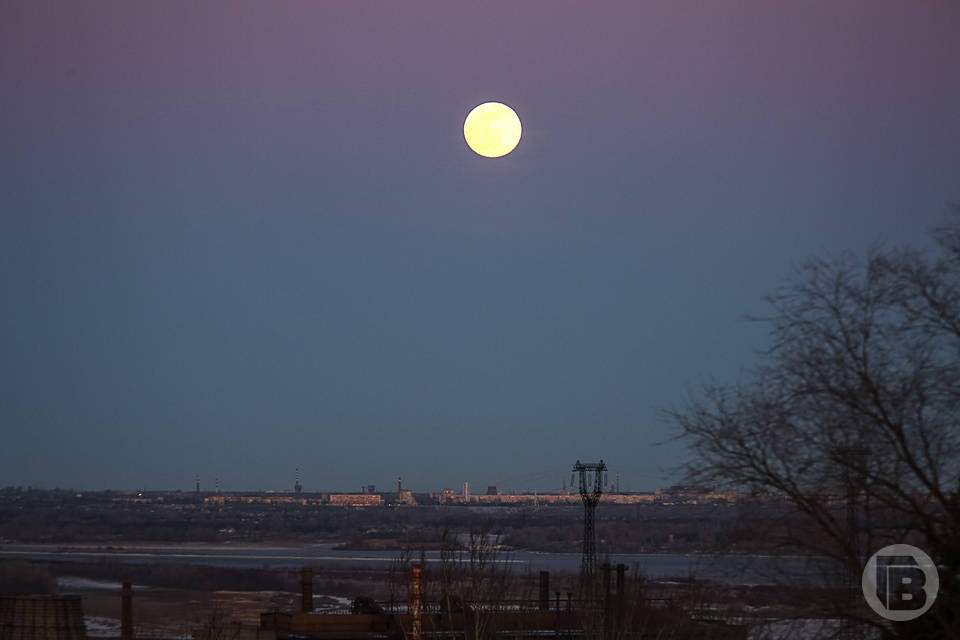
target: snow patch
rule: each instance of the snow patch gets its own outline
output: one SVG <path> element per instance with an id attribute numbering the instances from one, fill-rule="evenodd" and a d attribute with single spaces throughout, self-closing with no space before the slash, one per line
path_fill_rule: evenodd
<path id="1" fill-rule="evenodd" d="M 104 590 L 122 590 L 122 583 L 111 581 L 90 579 L 81 577 L 61 576 L 56 579 L 59 588 L 66 592 L 75 591 Z M 149 588 L 142 585 L 133 585 L 133 590 L 141 590 Z"/>
<path id="2" fill-rule="evenodd" d="M 313 595 L 313 611 L 320 612 L 348 608 L 352 605 L 353 599 L 339 596 L 321 595 Z"/>
<path id="3" fill-rule="evenodd" d="M 120 637 L 121 633 L 121 620 L 112 618 L 95 616 L 85 616 L 84 619 L 86 632 L 88 636 L 107 638 Z"/>

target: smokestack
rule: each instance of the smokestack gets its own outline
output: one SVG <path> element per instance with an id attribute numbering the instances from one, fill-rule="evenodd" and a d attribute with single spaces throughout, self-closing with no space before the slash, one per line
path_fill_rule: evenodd
<path id="1" fill-rule="evenodd" d="M 219 479 L 218 476 L 215 480 L 215 482 L 216 494 L 220 495 L 220 490 Z"/>
<path id="2" fill-rule="evenodd" d="M 402 485 L 401 478 L 399 475 L 397 479 L 398 481 L 398 495 L 402 490 Z"/>
<path id="3" fill-rule="evenodd" d="M 132 596 L 132 586 L 130 581 L 123 581 L 122 585 L 121 608 L 121 640 L 133 640 Z"/>
<path id="4" fill-rule="evenodd" d="M 611 637 L 612 627 L 613 629 L 612 612 L 611 587 L 611 566 L 608 561 L 602 565 L 604 588 L 604 612 L 603 619 L 604 637 Z"/>
<path id="5" fill-rule="evenodd" d="M 606 602 L 609 603 L 611 594 L 611 565 L 605 562 L 601 567 L 601 571 L 603 572 L 604 594 L 605 593 Z"/>
<path id="6" fill-rule="evenodd" d="M 313 579 L 312 568 L 308 567 L 301 568 L 301 587 L 302 597 L 301 608 L 304 613 L 313 612 Z"/>
<path id="7" fill-rule="evenodd" d="M 622 629 L 625 612 L 626 601 L 625 590 L 625 565 L 619 562 L 616 566 L 616 594 L 614 615 L 615 617 L 615 623 L 618 629 Z"/>
<path id="8" fill-rule="evenodd" d="M 421 566 L 418 564 L 412 564 L 411 592 L 410 611 L 412 618 L 412 629 L 411 640 L 422 640 L 422 597 Z"/>
<path id="9" fill-rule="evenodd" d="M 195 478 L 196 482 L 196 493 L 199 494 L 200 492 L 200 477 L 198 473 Z"/>
<path id="10" fill-rule="evenodd" d="M 539 592 L 539 607 L 541 611 L 547 611 L 549 608 L 549 571 L 540 571 Z"/>

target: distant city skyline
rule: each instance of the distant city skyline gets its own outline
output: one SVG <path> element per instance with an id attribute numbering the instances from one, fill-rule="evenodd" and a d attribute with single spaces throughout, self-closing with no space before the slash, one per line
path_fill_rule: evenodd
<path id="1" fill-rule="evenodd" d="M 96 490 L 78 490 L 68 487 L 43 488 L 14 486 L 0 487 L 1 492 L 24 493 L 34 492 L 51 494 L 76 491 L 76 497 L 114 494 L 124 496 L 131 500 L 150 500 L 176 497 L 178 501 L 189 500 L 190 494 L 197 494 L 207 501 L 219 495 L 242 502 L 249 498 L 260 498 L 267 502 L 280 498 L 294 502 L 302 498 L 308 499 L 307 503 L 324 502 L 330 495 L 347 496 L 384 496 L 384 505 L 407 496 L 417 500 L 441 498 L 451 504 L 459 502 L 476 502 L 484 504 L 496 504 L 499 500 L 513 501 L 518 498 L 529 499 L 532 503 L 540 496 L 551 497 L 572 504 L 579 504 L 581 493 L 577 487 L 561 486 L 554 488 L 504 488 L 493 485 L 477 486 L 446 486 L 442 489 L 432 488 L 404 487 L 400 490 L 395 486 L 362 485 L 356 488 L 332 489 L 328 487 L 306 488 L 299 491 L 294 487 L 245 489 L 224 487 L 213 486 L 187 489 L 179 488 L 112 488 Z M 653 502 L 669 496 L 702 496 L 706 499 L 734 501 L 748 495 L 740 490 L 688 485 L 657 486 L 649 490 L 618 488 L 611 484 L 599 494 L 602 501 L 624 504 Z"/>
<path id="2" fill-rule="evenodd" d="M 767 338 L 766 327 L 743 319 L 766 311 L 762 298 L 807 258 L 844 252 L 862 256 L 873 243 L 925 247 L 949 200 L 958 200 L 960 3 L 729 0 L 721 3 L 515 2 L 454 3 L 234 2 L 9 0 L 0 7 L 0 366 L 0 486 L 192 489 L 195 475 L 241 490 L 292 486 L 294 467 L 302 469 L 304 488 L 342 489 L 395 482 L 438 490 L 467 481 L 517 488 L 557 487 L 574 461 L 604 458 L 629 489 L 660 487 L 686 454 L 662 414 L 706 381 L 730 382 L 749 371 Z M 463 122 L 470 109 L 487 100 L 510 104 L 524 124 L 520 145 L 503 158 L 481 158 L 464 142 Z"/>
<path id="3" fill-rule="evenodd" d="M 561 473 L 555 487 L 546 484 L 525 486 L 504 486 L 489 482 L 474 481 L 467 479 L 449 483 L 436 483 L 423 487 L 403 485 L 403 490 L 411 490 L 417 493 L 437 493 L 447 490 L 462 491 L 464 482 L 468 482 L 474 493 L 485 493 L 490 486 L 496 487 L 500 493 L 519 493 L 536 492 L 555 493 L 563 490 L 578 491 Z M 206 477 L 199 475 L 199 489 L 201 493 L 214 493 L 218 490 L 225 492 L 295 492 L 296 476 L 292 474 L 289 486 L 278 484 L 271 486 L 227 486 L 218 475 Z M 198 484 L 196 474 L 190 480 L 190 486 L 157 487 L 153 486 L 94 487 L 52 486 L 47 487 L 22 484 L 8 484 L 3 486 L 9 487 L 32 488 L 45 490 L 60 489 L 73 489 L 91 491 L 101 491 L 105 490 L 135 492 L 139 491 L 158 492 L 183 491 L 183 492 L 196 491 Z M 367 492 L 371 486 L 375 487 L 377 493 L 397 493 L 397 477 L 390 483 L 361 483 L 353 487 L 334 484 L 330 486 L 311 486 L 304 481 L 305 474 L 301 471 L 301 490 L 305 493 L 329 492 L 358 493 Z M 630 488 L 614 473 L 605 488 L 615 485 L 617 480 L 621 481 L 620 490 L 624 492 L 650 492 L 655 489 L 665 487 L 667 480 L 648 489 L 640 488 Z"/>

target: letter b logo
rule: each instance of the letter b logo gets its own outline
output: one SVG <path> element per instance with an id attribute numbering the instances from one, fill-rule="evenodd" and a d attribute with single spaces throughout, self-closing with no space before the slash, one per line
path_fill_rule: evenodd
<path id="1" fill-rule="evenodd" d="M 864 569 L 862 577 L 862 587 L 865 599 L 874 611 L 885 618 L 897 621 L 905 621 L 913 619 L 923 614 L 935 600 L 939 587 L 939 578 L 936 567 L 930 558 L 922 551 L 910 545 L 891 545 L 880 550 L 871 557 Z"/>
<path id="2" fill-rule="evenodd" d="M 926 576 L 912 556 L 884 556 L 878 554 L 876 558 L 876 595 L 880 602 L 889 610 L 914 610 L 923 608 L 926 602 L 926 594 L 923 588 L 926 582 Z"/>

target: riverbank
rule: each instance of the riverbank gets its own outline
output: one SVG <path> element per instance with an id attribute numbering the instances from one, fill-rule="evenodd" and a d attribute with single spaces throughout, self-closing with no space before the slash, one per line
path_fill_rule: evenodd
<path id="1" fill-rule="evenodd" d="M 86 563 L 109 562 L 152 565 L 172 564 L 216 567 L 228 569 L 297 569 L 306 565 L 354 571 L 386 570 L 407 558 L 432 564 L 442 561 L 441 553 L 436 550 L 363 550 L 343 549 L 332 543 L 293 546 L 261 545 L 157 545 L 113 547 L 109 545 L 0 545 L 0 558 L 19 559 L 42 562 L 69 562 Z M 602 561 L 625 565 L 651 578 L 680 577 L 741 585 L 783 584 L 823 586 L 823 561 L 797 556 L 674 554 L 613 554 L 602 556 Z M 546 553 L 523 550 L 495 552 L 490 561 L 519 573 L 533 573 L 544 570 L 555 573 L 578 572 L 581 555 L 573 553 Z"/>

